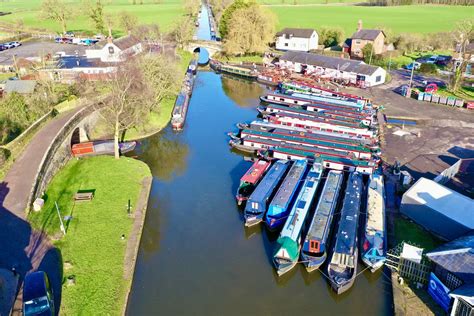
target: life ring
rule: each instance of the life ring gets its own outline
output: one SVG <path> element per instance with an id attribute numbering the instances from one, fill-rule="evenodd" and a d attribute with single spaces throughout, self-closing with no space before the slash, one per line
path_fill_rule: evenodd
<path id="1" fill-rule="evenodd" d="M 256 176 L 257 174 L 257 172 L 255 170 L 251 172 L 251 176 Z"/>
<path id="2" fill-rule="evenodd" d="M 300 132 L 300 136 L 304 136 L 305 135 L 304 132 Z"/>
<path id="3" fill-rule="evenodd" d="M 320 157 L 320 155 L 321 154 L 317 153 L 316 152 L 315 157 Z"/>

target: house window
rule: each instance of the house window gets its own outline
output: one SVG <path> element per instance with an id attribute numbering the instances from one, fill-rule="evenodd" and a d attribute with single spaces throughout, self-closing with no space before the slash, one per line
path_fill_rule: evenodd
<path id="1" fill-rule="evenodd" d="M 284 43 L 284 46 L 287 47 L 288 47 L 288 43 Z"/>
<path id="2" fill-rule="evenodd" d="M 376 76 L 376 82 L 380 82 L 381 80 L 381 76 L 379 75 L 380 76 Z"/>
<path id="3" fill-rule="evenodd" d="M 362 42 L 360 40 L 356 40 L 355 42 L 356 44 L 360 44 Z"/>
<path id="4" fill-rule="evenodd" d="M 108 48 L 109 54 L 114 54 L 114 47 L 113 46 L 109 46 Z"/>

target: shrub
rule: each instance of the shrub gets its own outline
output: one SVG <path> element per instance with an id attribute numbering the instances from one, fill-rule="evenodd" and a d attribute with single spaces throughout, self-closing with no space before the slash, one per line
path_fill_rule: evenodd
<path id="1" fill-rule="evenodd" d="M 4 164 L 9 158 L 11 155 L 10 151 L 8 149 L 0 147 L 0 165 Z"/>
<path id="2" fill-rule="evenodd" d="M 420 65 L 420 72 L 426 74 L 433 74 L 437 73 L 437 69 L 435 65 L 434 64 L 424 63 Z"/>

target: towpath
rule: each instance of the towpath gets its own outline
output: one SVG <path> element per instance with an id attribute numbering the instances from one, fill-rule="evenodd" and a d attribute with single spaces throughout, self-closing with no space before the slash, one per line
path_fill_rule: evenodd
<path id="1" fill-rule="evenodd" d="M 10 269 L 14 267 L 19 274 L 21 283 L 26 273 L 33 270 L 42 270 L 47 272 L 53 287 L 57 312 L 60 305 L 62 274 L 60 267 L 62 261 L 60 252 L 52 245 L 46 235 L 31 228 L 26 219 L 26 212 L 29 195 L 38 169 L 44 155 L 60 130 L 69 119 L 83 107 L 79 107 L 61 114 L 46 124 L 31 140 L 20 157 L 13 165 L 0 185 L 0 222 L 2 226 L 0 230 L 0 268 Z M 22 302 L 21 290 L 13 308 L 13 315 L 20 315 Z"/>

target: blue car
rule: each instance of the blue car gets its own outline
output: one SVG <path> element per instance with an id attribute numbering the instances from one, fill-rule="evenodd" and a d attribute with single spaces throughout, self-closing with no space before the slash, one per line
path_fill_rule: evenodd
<path id="1" fill-rule="evenodd" d="M 51 316 L 55 315 L 53 292 L 47 274 L 42 271 L 38 271 L 27 274 L 24 281 L 23 290 L 23 315 Z"/>

